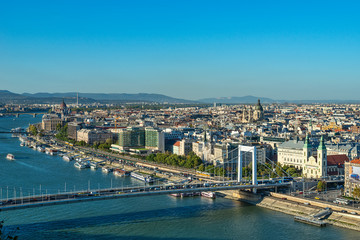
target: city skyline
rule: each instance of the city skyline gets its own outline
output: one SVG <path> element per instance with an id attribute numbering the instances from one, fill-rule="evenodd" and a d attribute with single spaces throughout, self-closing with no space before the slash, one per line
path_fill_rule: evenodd
<path id="1" fill-rule="evenodd" d="M 307 99 L 321 100 L 328 99 L 359 99 L 357 92 L 360 71 L 357 67 L 358 61 L 360 33 L 356 24 L 360 20 L 356 11 L 360 4 L 352 2 L 339 4 L 334 1 L 318 2 L 279 2 L 275 4 L 262 1 L 255 3 L 230 1 L 223 3 L 212 1 L 199 1 L 195 3 L 188 1 L 175 2 L 161 1 L 150 2 L 140 1 L 129 3 L 110 1 L 105 4 L 98 1 L 51 3 L 44 1 L 29 4 L 23 0 L 22 4 L 3 3 L 0 12 L 0 65 L 2 88 L 16 93 L 57 92 L 128 93 L 156 93 L 174 97 L 195 100 L 203 98 L 241 96 L 249 95 L 288 100 Z"/>

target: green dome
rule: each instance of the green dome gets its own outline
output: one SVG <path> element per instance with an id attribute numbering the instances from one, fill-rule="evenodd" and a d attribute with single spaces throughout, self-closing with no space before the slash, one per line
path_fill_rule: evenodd
<path id="1" fill-rule="evenodd" d="M 260 103 L 260 99 L 258 99 L 258 102 L 255 108 L 256 110 L 263 111 L 263 108 L 261 104 Z"/>

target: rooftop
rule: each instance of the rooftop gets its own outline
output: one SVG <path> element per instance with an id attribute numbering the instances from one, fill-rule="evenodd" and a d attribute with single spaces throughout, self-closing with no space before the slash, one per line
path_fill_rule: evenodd
<path id="1" fill-rule="evenodd" d="M 351 163 L 360 164 L 360 159 L 355 159 L 351 161 Z"/>
<path id="2" fill-rule="evenodd" d="M 343 165 L 344 163 L 349 161 L 349 158 L 345 155 L 328 155 L 327 158 L 327 164 L 328 166 L 332 166 Z"/>

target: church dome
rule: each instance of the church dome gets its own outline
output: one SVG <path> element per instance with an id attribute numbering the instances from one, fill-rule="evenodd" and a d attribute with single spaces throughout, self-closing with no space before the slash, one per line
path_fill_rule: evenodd
<path id="1" fill-rule="evenodd" d="M 263 108 L 261 104 L 260 103 L 260 99 L 258 99 L 258 102 L 255 108 L 256 110 L 263 111 Z"/>

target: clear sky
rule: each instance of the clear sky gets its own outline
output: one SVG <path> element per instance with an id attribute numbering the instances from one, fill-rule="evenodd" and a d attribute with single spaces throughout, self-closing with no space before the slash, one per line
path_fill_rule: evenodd
<path id="1" fill-rule="evenodd" d="M 153 0 L 101 1 L 59 0 L 29 1 L 0 1 L 0 88 L 18 93 L 27 92 L 66 92 L 71 91 L 101 93 L 159 93 L 181 98 L 194 99 L 209 97 L 239 96 L 250 95 L 280 99 L 360 99 L 360 1 L 309 1 L 303 0 L 269 1 L 246 0 L 228 1 L 167 0 L 161 1 Z"/>

